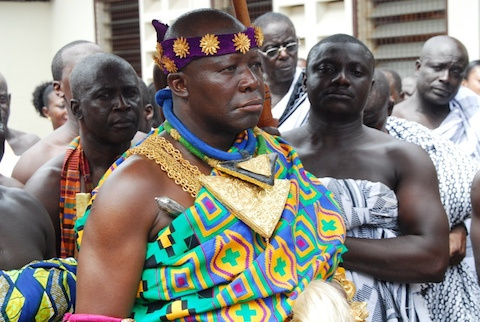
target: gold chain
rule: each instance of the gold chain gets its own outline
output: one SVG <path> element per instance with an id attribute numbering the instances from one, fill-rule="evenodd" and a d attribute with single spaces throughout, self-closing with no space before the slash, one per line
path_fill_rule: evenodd
<path id="1" fill-rule="evenodd" d="M 182 187 L 182 190 L 188 193 L 195 198 L 201 186 L 198 178 L 203 175 L 197 166 L 191 164 L 188 160 L 184 159 L 180 151 L 173 146 L 169 141 L 162 137 L 155 135 L 151 135 L 142 143 L 140 145 L 129 150 L 129 155 L 136 154 L 143 155 L 160 165 L 162 170 L 167 173 L 168 177 L 174 180 L 176 184 Z"/>

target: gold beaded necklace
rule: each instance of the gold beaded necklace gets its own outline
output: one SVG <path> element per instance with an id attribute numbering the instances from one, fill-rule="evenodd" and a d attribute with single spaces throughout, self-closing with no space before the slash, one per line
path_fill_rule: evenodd
<path id="1" fill-rule="evenodd" d="M 143 155 L 160 165 L 162 170 L 167 173 L 168 177 L 174 180 L 176 184 L 182 187 L 182 190 L 188 193 L 195 198 L 201 187 L 199 179 L 203 174 L 202 173 L 197 166 L 191 164 L 188 160 L 184 159 L 180 151 L 173 146 L 170 142 L 163 137 L 156 135 L 150 135 L 147 139 L 138 146 L 129 150 L 129 154 L 136 154 Z"/>

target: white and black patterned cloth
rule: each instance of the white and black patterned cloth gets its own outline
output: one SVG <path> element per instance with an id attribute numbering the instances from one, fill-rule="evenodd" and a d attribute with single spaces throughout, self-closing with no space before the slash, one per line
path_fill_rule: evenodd
<path id="1" fill-rule="evenodd" d="M 308 99 L 305 87 L 303 85 L 304 70 L 298 67 L 297 66 L 294 79 L 288 91 L 285 95 L 272 109 L 272 116 L 279 120 L 278 129 L 281 133 L 298 127 L 306 123 L 309 117 L 310 103 Z"/>
<path id="2" fill-rule="evenodd" d="M 334 198 L 338 202 L 344 216 L 348 237 L 354 237 L 372 239 L 392 238 L 398 236 L 398 203 L 394 191 L 382 183 L 362 180 L 328 178 L 321 178 L 322 183 L 333 193 Z M 357 289 L 354 300 L 366 302 L 369 313 L 368 321 L 379 322 L 398 322 L 402 321 L 417 322 L 431 322 L 425 300 L 421 295 L 421 289 L 420 284 L 404 284 L 381 281 L 362 273 L 346 270 L 347 278 L 353 281 Z"/>
<path id="3" fill-rule="evenodd" d="M 448 216 L 451 228 L 463 222 L 470 217 L 472 211 L 470 197 L 471 182 L 480 166 L 478 161 L 465 153 L 449 140 L 434 133 L 427 128 L 417 123 L 393 117 L 388 117 L 386 127 L 389 134 L 399 139 L 419 145 L 429 154 L 437 171 L 441 200 Z M 425 296 L 432 320 L 441 322 L 450 321 L 480 321 L 480 286 L 466 263 L 462 261 L 459 265 L 449 267 L 446 273 L 444 282 L 422 284 L 422 292 Z"/>

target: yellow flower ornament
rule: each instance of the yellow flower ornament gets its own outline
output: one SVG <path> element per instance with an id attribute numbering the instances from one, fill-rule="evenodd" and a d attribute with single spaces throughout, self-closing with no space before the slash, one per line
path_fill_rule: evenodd
<path id="1" fill-rule="evenodd" d="M 168 26 L 156 20 L 151 21 L 157 32 L 157 50 L 153 57 L 157 65 L 163 70 L 165 74 L 177 72 L 195 59 L 211 56 L 217 56 L 235 53 L 240 53 L 245 54 L 253 48 L 259 47 L 263 42 L 263 34 L 261 28 L 256 26 L 249 27 L 244 31 L 231 34 L 221 34 L 217 35 L 208 33 L 201 37 L 180 37 L 173 39 L 162 40 L 168 28 Z"/>

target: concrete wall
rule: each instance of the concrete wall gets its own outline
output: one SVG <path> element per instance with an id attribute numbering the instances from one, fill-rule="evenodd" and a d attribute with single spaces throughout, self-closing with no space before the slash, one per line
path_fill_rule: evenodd
<path id="1" fill-rule="evenodd" d="M 93 0 L 52 0 L 48 2 L 0 2 L 0 28 L 1 32 L 0 51 L 0 72 L 6 77 L 12 98 L 9 126 L 16 129 L 37 134 L 42 137 L 51 132 L 52 128 L 50 121 L 39 116 L 36 112 L 31 101 L 33 91 L 38 84 L 52 79 L 50 68 L 52 58 L 58 49 L 69 42 L 78 39 L 95 40 L 94 13 Z"/>

